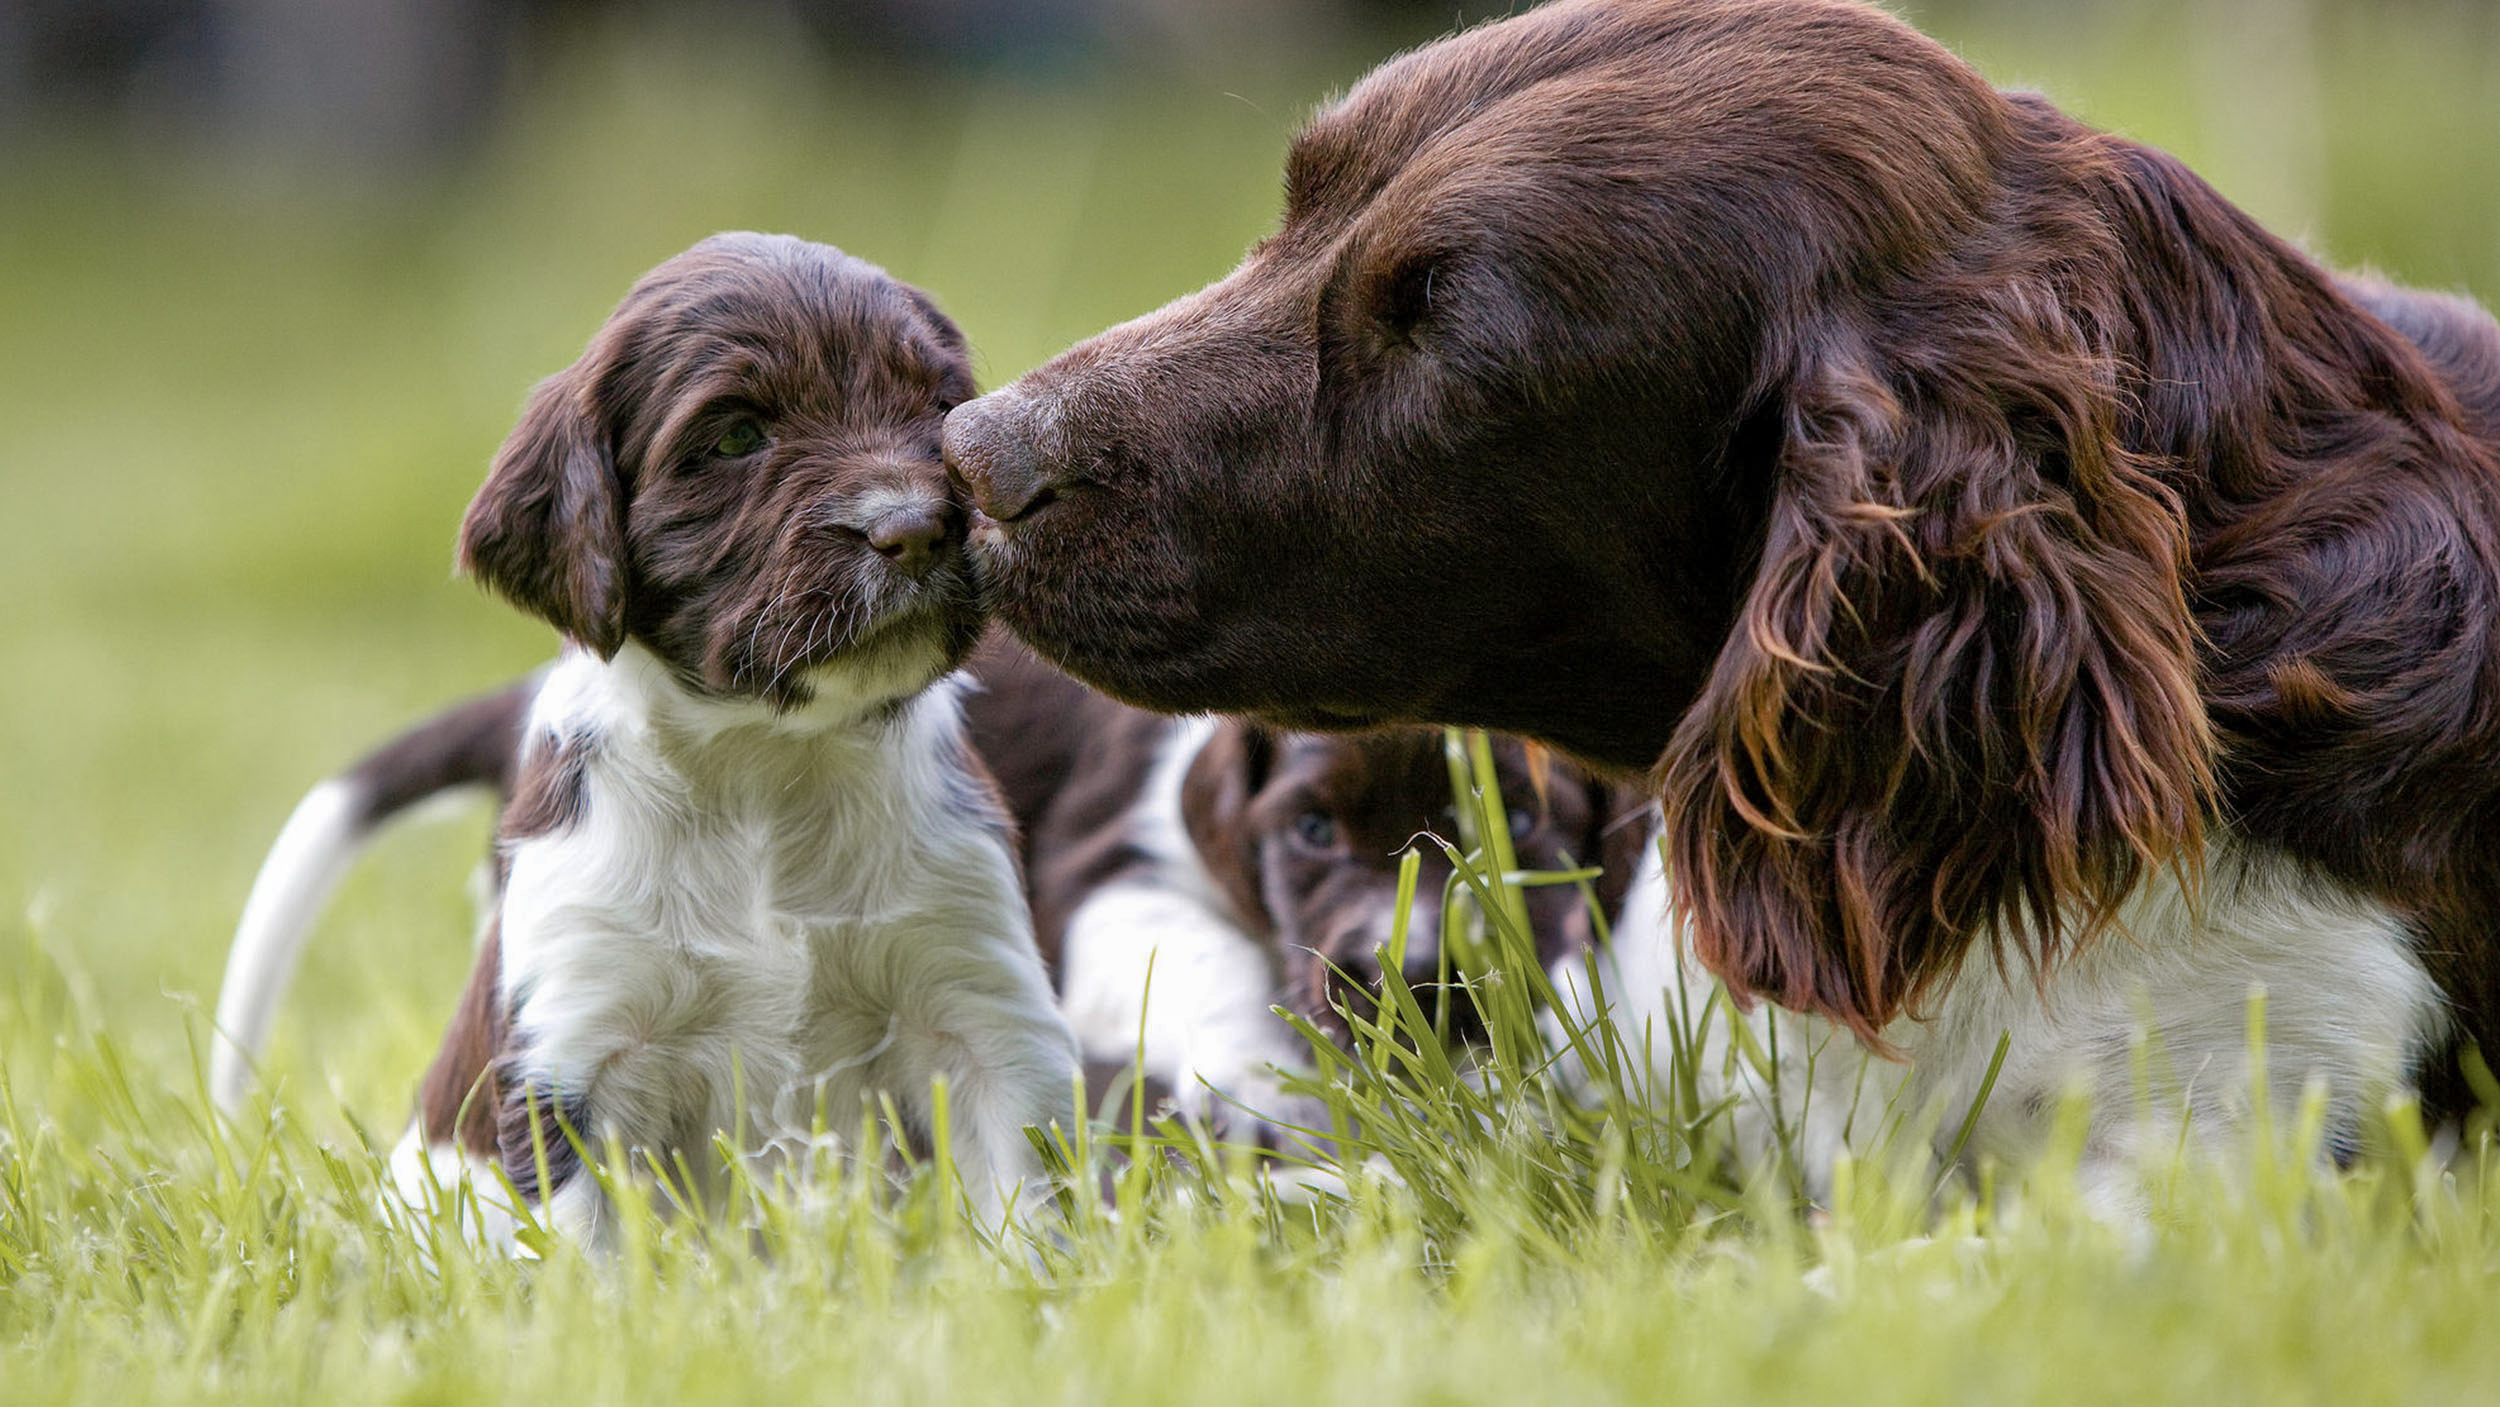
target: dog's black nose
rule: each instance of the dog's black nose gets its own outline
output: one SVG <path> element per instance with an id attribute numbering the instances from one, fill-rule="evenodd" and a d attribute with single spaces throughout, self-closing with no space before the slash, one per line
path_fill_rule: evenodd
<path id="1" fill-rule="evenodd" d="M 1039 410 L 1026 397 L 1002 390 L 955 407 L 943 425 L 942 450 L 949 474 L 985 516 L 1000 522 L 1013 522 L 1056 498 L 1056 486 L 1036 446 Z"/>
<path id="2" fill-rule="evenodd" d="M 905 574 L 916 578 L 925 574 L 943 555 L 951 529 L 947 507 L 940 502 L 917 502 L 888 509 L 861 528 L 870 545 Z"/>

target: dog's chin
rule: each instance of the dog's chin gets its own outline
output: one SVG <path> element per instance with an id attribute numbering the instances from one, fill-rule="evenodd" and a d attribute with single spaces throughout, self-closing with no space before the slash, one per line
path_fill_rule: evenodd
<path id="1" fill-rule="evenodd" d="M 1286 731 L 1338 733 L 1369 732 L 1416 725 L 1418 720 L 1350 706 L 1309 705 L 1290 707 L 1266 707 L 1250 710 L 1252 716 L 1269 727 Z"/>
<path id="2" fill-rule="evenodd" d="M 1005 528 L 981 518 L 971 536 L 971 561 L 988 613 L 1039 654 L 1074 677 L 1129 705 L 1160 713 L 1248 712 L 1263 701 L 1243 691 L 1240 675 L 1216 650 L 1226 633 L 1201 618 L 1183 588 L 1150 579 L 1156 573 L 1108 570 L 1084 560 L 1085 534 L 1057 531 L 1055 525 L 1020 522 Z"/>
<path id="3" fill-rule="evenodd" d="M 1097 531 L 1073 503 L 1061 502 L 1008 525 L 976 515 L 968 540 L 969 564 L 989 612 L 1043 656 L 1076 677 L 1125 702 L 1162 713 L 1237 709 L 1243 703 L 1198 657 L 1216 636 L 1191 605 L 1185 576 L 1176 563 L 1188 554 L 1177 545 L 1141 545 L 1120 533 Z"/>

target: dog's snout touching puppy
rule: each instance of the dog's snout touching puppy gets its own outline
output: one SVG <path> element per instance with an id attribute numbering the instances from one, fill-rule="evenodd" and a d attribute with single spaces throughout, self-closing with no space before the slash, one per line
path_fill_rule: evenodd
<path id="1" fill-rule="evenodd" d="M 1064 473 L 1041 448 L 1046 407 L 1018 397 L 987 397 L 968 404 L 963 413 L 950 415 L 944 431 L 943 452 L 950 473 L 983 516 L 997 523 L 1014 523 L 1057 500 Z"/>

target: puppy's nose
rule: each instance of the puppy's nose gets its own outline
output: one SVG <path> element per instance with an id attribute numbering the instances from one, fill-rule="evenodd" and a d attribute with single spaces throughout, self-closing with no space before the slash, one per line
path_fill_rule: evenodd
<path id="1" fill-rule="evenodd" d="M 1002 390 L 956 407 L 948 416 L 942 432 L 942 452 L 950 476 L 987 518 L 1011 523 L 1055 499 L 1057 490 L 1050 469 L 1037 447 L 1040 413 L 1028 398 Z"/>
<path id="2" fill-rule="evenodd" d="M 865 524 L 861 531 L 871 546 L 906 574 L 915 578 L 925 575 L 943 556 L 951 530 L 948 510 L 942 502 L 920 501 L 885 509 Z"/>

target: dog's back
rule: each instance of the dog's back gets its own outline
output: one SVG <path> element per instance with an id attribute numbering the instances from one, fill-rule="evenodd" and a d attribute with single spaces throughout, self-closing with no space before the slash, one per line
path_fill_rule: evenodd
<path id="1" fill-rule="evenodd" d="M 2500 320 L 2469 297 L 2409 288 L 2372 278 L 2348 277 L 2340 281 L 2359 303 L 2410 340 L 2456 397 L 2474 433 L 2500 450 Z"/>

